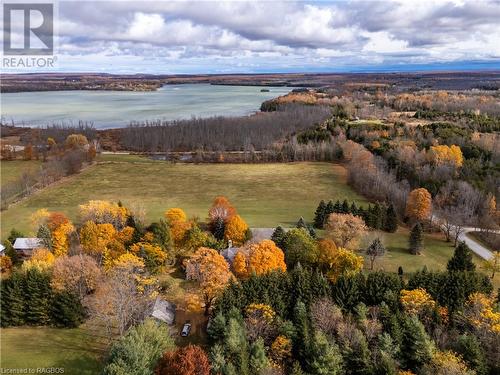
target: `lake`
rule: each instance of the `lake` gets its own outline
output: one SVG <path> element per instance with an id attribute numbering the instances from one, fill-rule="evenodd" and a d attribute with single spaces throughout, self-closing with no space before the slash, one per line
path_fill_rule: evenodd
<path id="1" fill-rule="evenodd" d="M 113 128 L 126 126 L 132 121 L 185 119 L 193 117 L 230 116 L 247 115 L 258 111 L 263 101 L 288 93 L 292 89 L 285 87 L 266 87 L 270 92 L 261 92 L 262 87 L 248 86 L 228 86 L 204 84 L 185 84 L 181 85 L 165 85 L 156 91 L 148 92 L 116 91 L 62 91 L 5 93 L 1 94 L 1 114 L 4 121 L 9 123 L 13 120 L 16 124 L 37 127 L 45 126 L 54 123 L 77 124 L 79 120 L 92 122 L 96 128 Z"/>

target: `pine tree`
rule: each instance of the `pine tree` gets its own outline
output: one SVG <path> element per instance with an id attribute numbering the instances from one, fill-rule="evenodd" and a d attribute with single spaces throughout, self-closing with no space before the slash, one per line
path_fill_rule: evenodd
<path id="1" fill-rule="evenodd" d="M 77 328 L 84 320 L 85 312 L 79 298 L 75 295 L 69 292 L 62 292 L 54 295 L 52 302 L 51 317 L 51 321 L 57 326 L 71 328 Z"/>
<path id="2" fill-rule="evenodd" d="M 318 229 L 322 229 L 326 220 L 326 212 L 327 206 L 323 200 L 321 200 L 315 212 L 314 221 L 314 227 Z"/>
<path id="3" fill-rule="evenodd" d="M 38 230 L 37 233 L 37 238 L 41 239 L 44 247 L 50 250 L 52 249 L 52 236 L 49 228 L 45 225 L 41 225 Z"/>
<path id="4" fill-rule="evenodd" d="M 401 352 L 402 360 L 404 367 L 414 371 L 418 369 L 432 358 L 434 350 L 434 344 L 427 334 L 423 325 L 416 316 L 406 317 L 404 324 Z"/>
<path id="5" fill-rule="evenodd" d="M 298 359 L 302 364 L 306 363 L 310 349 L 310 335 L 311 337 L 310 326 L 306 306 L 301 300 L 297 300 L 293 312 L 293 322 L 297 333 L 295 339 L 295 345 L 293 345 L 294 352 L 294 357 Z"/>
<path id="6" fill-rule="evenodd" d="M 14 265 L 18 264 L 20 261 L 20 257 L 16 250 L 14 249 L 12 244 L 9 240 L 5 240 L 3 245 L 5 246 L 5 255 L 9 256 L 11 260 Z"/>
<path id="7" fill-rule="evenodd" d="M 378 202 L 373 206 L 372 217 L 373 217 L 372 228 L 377 229 L 382 229 L 384 225 L 385 218 L 384 217 L 385 215 L 380 204 Z"/>
<path id="8" fill-rule="evenodd" d="M 325 211 L 325 222 L 326 222 L 330 214 L 334 213 L 335 211 L 335 206 L 332 200 L 330 200 L 327 205 Z"/>
<path id="9" fill-rule="evenodd" d="M 5 280 L 0 283 L 1 298 L 0 305 L 0 319 L 2 327 L 25 325 L 25 312 L 24 289 L 24 279 L 22 274 L 18 273 L 14 273 L 11 277 Z"/>
<path id="10" fill-rule="evenodd" d="M 50 309 L 51 294 L 50 279 L 48 275 L 34 268 L 32 268 L 26 272 L 25 286 L 26 318 L 26 323 L 33 325 L 45 325 L 49 323 L 50 319 L 49 313 Z"/>
<path id="11" fill-rule="evenodd" d="M 460 242 L 455 249 L 453 257 L 448 261 L 447 267 L 448 271 L 475 271 L 475 265 L 472 260 L 472 252 L 468 246 L 464 242 Z"/>
<path id="12" fill-rule="evenodd" d="M 207 329 L 208 336 L 212 342 L 219 342 L 223 340 L 227 324 L 225 316 L 221 313 L 219 313 L 212 319 L 211 319 L 209 327 Z"/>
<path id="13" fill-rule="evenodd" d="M 307 225 L 304 219 L 302 218 L 304 217 L 300 217 L 296 225 L 296 228 L 302 228 L 307 229 Z"/>
<path id="14" fill-rule="evenodd" d="M 286 234 L 284 230 L 281 226 L 277 226 L 279 227 L 276 227 L 271 237 L 271 240 L 275 242 L 275 243 L 279 248 L 283 249 L 284 243 L 285 238 Z"/>
<path id="15" fill-rule="evenodd" d="M 326 337 L 321 331 L 317 331 L 312 341 L 311 350 L 307 363 L 310 371 L 309 372 L 313 374 L 327 374 L 332 375 L 343 374 L 342 359 L 338 346 L 329 342 Z"/>
<path id="16" fill-rule="evenodd" d="M 471 369 L 476 371 L 477 375 L 486 375 L 488 372 L 488 368 L 485 353 L 478 340 L 477 337 L 471 334 L 465 334 L 460 336 L 454 346 L 454 350 L 461 355 L 463 359 Z"/>
<path id="17" fill-rule="evenodd" d="M 9 242 L 13 244 L 17 238 L 22 238 L 26 236 L 22 233 L 18 231 L 14 228 L 12 228 L 7 239 Z"/>
<path id="18" fill-rule="evenodd" d="M 263 337 L 260 337 L 252 344 L 250 354 L 250 367 L 254 373 L 260 374 L 263 370 L 269 367 L 269 361 L 266 355 Z"/>
<path id="19" fill-rule="evenodd" d="M 353 202 L 350 207 L 349 212 L 353 215 L 357 216 L 358 214 L 358 208 L 355 203 L 356 202 Z"/>
<path id="20" fill-rule="evenodd" d="M 350 208 L 347 200 L 345 199 L 342 204 L 341 209 L 341 213 L 347 214 L 348 213 Z"/>
<path id="21" fill-rule="evenodd" d="M 342 213 L 342 205 L 339 200 L 337 200 L 334 205 L 333 208 L 333 213 Z"/>
<path id="22" fill-rule="evenodd" d="M 409 243 L 409 248 L 411 253 L 415 255 L 420 254 L 423 248 L 423 231 L 422 227 L 420 223 L 417 223 L 412 229 L 410 234 Z"/>
<path id="23" fill-rule="evenodd" d="M 386 213 L 386 217 L 384 230 L 388 232 L 393 233 L 397 230 L 398 225 L 398 221 L 396 212 L 394 206 L 390 204 L 387 209 Z"/>
<path id="24" fill-rule="evenodd" d="M 215 221 L 213 222 L 212 227 L 212 232 L 214 236 L 217 240 L 222 240 L 224 239 L 225 227 L 225 223 L 223 218 L 221 217 L 217 217 Z"/>
<path id="25" fill-rule="evenodd" d="M 157 245 L 161 247 L 164 251 L 168 251 L 170 248 L 172 243 L 171 238 L 170 228 L 165 220 L 162 219 L 158 222 L 154 222 L 148 227 L 148 231 L 152 232 L 153 236 L 153 242 Z"/>

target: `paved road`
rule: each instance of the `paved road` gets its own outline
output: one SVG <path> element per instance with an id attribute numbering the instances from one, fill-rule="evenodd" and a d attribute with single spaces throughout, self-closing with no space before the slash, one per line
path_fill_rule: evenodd
<path id="1" fill-rule="evenodd" d="M 459 234 L 458 240 L 466 243 L 472 251 L 482 258 L 488 260 L 493 257 L 493 253 L 481 244 L 473 239 L 467 235 L 467 233 L 479 231 L 479 228 L 473 228 L 469 227 L 464 229 L 463 233 Z M 500 231 L 496 231 L 494 232 L 499 233 Z"/>

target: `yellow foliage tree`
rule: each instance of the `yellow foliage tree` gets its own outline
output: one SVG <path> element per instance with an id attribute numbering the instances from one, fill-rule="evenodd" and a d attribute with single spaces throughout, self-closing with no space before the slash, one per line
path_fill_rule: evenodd
<path id="1" fill-rule="evenodd" d="M 275 362 L 280 363 L 286 360 L 291 357 L 292 343 L 290 339 L 282 335 L 278 335 L 271 345 L 271 356 Z"/>
<path id="2" fill-rule="evenodd" d="M 22 266 L 22 270 L 25 271 L 35 268 L 41 271 L 45 271 L 51 268 L 54 263 L 55 259 L 54 255 L 47 249 L 42 248 L 40 249 L 36 249 L 33 253 L 30 259 L 23 262 Z"/>
<path id="3" fill-rule="evenodd" d="M 430 217 L 432 208 L 432 198 L 430 193 L 424 188 L 418 188 L 411 191 L 408 197 L 406 208 L 406 215 L 412 219 L 420 221 L 424 221 Z"/>
<path id="4" fill-rule="evenodd" d="M 90 254 L 96 255 L 101 254 L 105 250 L 106 250 L 110 242 L 114 239 L 117 234 L 117 232 L 113 225 L 108 223 L 102 224 L 97 224 L 92 221 L 87 221 L 80 230 L 80 242 L 84 251 Z"/>
<path id="5" fill-rule="evenodd" d="M 401 290 L 400 295 L 400 301 L 404 309 L 408 314 L 412 314 L 417 315 L 428 309 L 435 307 L 435 302 L 430 295 L 424 288 L 418 288 L 413 290 Z"/>
<path id="6" fill-rule="evenodd" d="M 136 255 L 143 257 L 145 262 L 149 269 L 156 269 L 161 266 L 164 265 L 167 259 L 167 253 L 164 252 L 160 246 L 146 242 L 139 242 L 134 244 L 130 247 L 130 251 Z"/>
<path id="7" fill-rule="evenodd" d="M 69 222 L 67 222 L 58 226 L 52 233 L 52 248 L 55 256 L 58 257 L 67 254 L 69 247 L 69 235 L 74 229 L 73 225 Z"/>
<path id="8" fill-rule="evenodd" d="M 332 268 L 337 252 L 337 247 L 334 241 L 330 239 L 323 239 L 318 242 L 318 248 L 319 254 L 318 261 L 322 268 L 327 270 Z"/>
<path id="9" fill-rule="evenodd" d="M 112 267 L 114 268 L 126 270 L 132 272 L 139 272 L 144 269 L 145 265 L 143 260 L 137 256 L 131 253 L 125 253 L 120 256 L 115 260 L 113 262 Z"/>
<path id="10" fill-rule="evenodd" d="M 192 227 L 192 223 L 187 221 L 187 216 L 183 210 L 179 208 L 171 208 L 165 212 L 165 218 L 167 219 L 173 241 L 174 241 L 175 246 L 180 247 L 184 242 L 185 237 L 188 230 Z"/>
<path id="11" fill-rule="evenodd" d="M 8 272 L 12 267 L 12 261 L 10 257 L 6 255 L 2 255 L 4 256 L 0 256 L 0 272 L 3 273 Z"/>
<path id="12" fill-rule="evenodd" d="M 247 232 L 249 228 L 246 222 L 238 215 L 235 215 L 229 219 L 226 226 L 224 235 L 226 240 L 231 240 L 234 245 L 238 246 L 244 243 L 246 238 Z"/>
<path id="13" fill-rule="evenodd" d="M 339 246 L 331 264 L 331 267 L 327 274 L 330 280 L 335 281 L 337 280 L 339 276 L 351 276 L 357 274 L 363 269 L 364 257 L 356 255 L 353 251 L 340 247 Z"/>
<path id="14" fill-rule="evenodd" d="M 329 215 L 326 226 L 328 236 L 334 241 L 337 246 L 354 250 L 356 249 L 361 238 L 366 234 L 367 228 L 362 218 L 351 214 L 333 213 Z"/>
<path id="15" fill-rule="evenodd" d="M 125 225 L 129 213 L 126 208 L 117 204 L 108 201 L 98 200 L 92 200 L 79 206 L 79 213 L 82 222 L 92 221 L 98 224 L 112 224 L 117 230 L 121 230 Z"/>
<path id="16" fill-rule="evenodd" d="M 194 255 L 189 259 L 186 265 L 186 278 L 189 280 L 195 280 L 199 282 L 202 291 L 205 308 L 205 314 L 208 314 L 213 303 L 218 296 L 233 277 L 228 264 L 222 255 L 216 250 L 202 247 L 198 249 Z"/>
<path id="17" fill-rule="evenodd" d="M 50 214 L 49 212 L 45 207 L 34 212 L 30 217 L 30 221 L 33 228 L 37 229 L 42 225 L 46 224 Z"/>
<path id="18" fill-rule="evenodd" d="M 464 315 L 471 325 L 478 330 L 484 330 L 500 334 L 500 313 L 494 309 L 495 303 L 492 297 L 490 297 L 478 292 L 470 294 L 464 310 Z"/>
<path id="19" fill-rule="evenodd" d="M 441 375 L 474 375 L 477 373 L 469 369 L 466 364 L 461 357 L 451 351 L 436 351 L 432 359 L 429 363 L 424 366 L 424 373 L 428 374 Z"/>
<path id="20" fill-rule="evenodd" d="M 438 165 L 443 164 L 450 163 L 460 168 L 463 164 L 463 155 L 459 146 L 453 145 L 449 146 L 445 145 L 438 145 L 436 146 L 431 146 L 430 153 L 432 161 Z"/>
<path id="21" fill-rule="evenodd" d="M 252 303 L 246 307 L 245 311 L 247 315 L 255 318 L 262 319 L 267 320 L 265 321 L 272 322 L 274 319 L 276 314 L 272 307 L 270 305 L 264 304 Z"/>
<path id="22" fill-rule="evenodd" d="M 66 147 L 75 149 L 77 148 L 81 148 L 85 147 L 89 143 L 85 135 L 79 134 L 71 134 L 66 138 L 65 143 Z"/>

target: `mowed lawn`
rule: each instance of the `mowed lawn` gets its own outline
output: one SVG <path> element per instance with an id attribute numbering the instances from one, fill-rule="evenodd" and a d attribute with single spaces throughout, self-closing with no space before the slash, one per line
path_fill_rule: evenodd
<path id="1" fill-rule="evenodd" d="M 36 160 L 28 161 L 19 160 L 5 161 L 1 160 L 0 163 L 0 173 L 1 187 L 20 178 L 24 173 L 28 173 L 36 171 L 40 167 L 42 163 L 41 161 L 34 161 Z"/>
<path id="2" fill-rule="evenodd" d="M 92 199 L 98 199 L 116 201 L 120 200 L 126 205 L 132 207 L 142 206 L 146 210 L 147 220 L 151 221 L 160 219 L 168 208 L 179 207 L 185 210 L 189 216 L 196 216 L 204 221 L 211 203 L 216 196 L 221 195 L 227 196 L 251 227 L 274 227 L 278 225 L 293 226 L 301 215 L 309 222 L 313 218 L 315 209 L 321 199 L 342 199 L 354 200 L 358 203 L 367 203 L 364 199 L 354 192 L 346 183 L 346 171 L 342 166 L 329 163 L 234 164 L 173 164 L 162 161 L 153 161 L 136 156 L 120 155 L 105 155 L 97 165 L 85 170 L 78 175 L 49 187 L 1 213 L 3 239 L 12 227 L 30 233 L 29 217 L 36 209 L 45 208 L 52 211 L 62 211 L 72 219 L 77 220 L 78 205 Z"/>
<path id="3" fill-rule="evenodd" d="M 102 359 L 105 354 L 105 347 L 102 343 L 102 338 L 97 337 L 84 328 L 72 329 L 64 329 L 41 327 L 21 327 L 17 328 L 8 328 L 0 329 L 0 340 L 1 345 L 0 352 L 0 368 L 45 368 L 49 367 L 64 368 L 64 374 L 73 375 L 79 374 L 83 375 L 98 374 L 102 368 Z"/>

